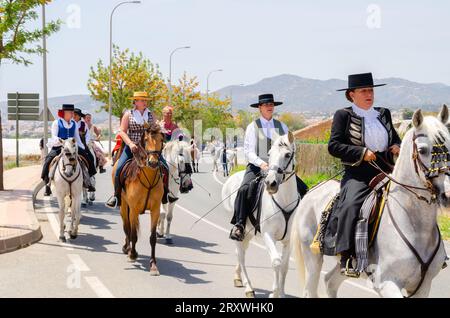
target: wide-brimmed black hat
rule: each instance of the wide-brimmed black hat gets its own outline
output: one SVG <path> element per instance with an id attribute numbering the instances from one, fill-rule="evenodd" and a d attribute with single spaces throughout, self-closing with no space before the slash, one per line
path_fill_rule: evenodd
<path id="1" fill-rule="evenodd" d="M 66 111 L 74 111 L 75 108 L 73 104 L 63 104 L 61 109 L 59 110 Z"/>
<path id="2" fill-rule="evenodd" d="M 258 108 L 261 104 L 268 103 L 272 103 L 276 106 L 282 105 L 284 103 L 282 102 L 278 102 L 274 101 L 274 97 L 273 94 L 264 94 L 259 96 L 259 102 L 251 105 L 250 106 L 254 108 Z"/>
<path id="3" fill-rule="evenodd" d="M 362 88 L 378 87 L 388 85 L 386 84 L 379 84 L 375 85 L 373 79 L 372 73 L 365 73 L 361 74 L 357 74 L 349 75 L 348 78 L 348 88 L 340 89 L 336 91 L 344 91 Z"/>
<path id="4" fill-rule="evenodd" d="M 85 113 L 84 115 L 83 112 L 80 110 L 82 109 L 76 108 L 74 109 L 74 113 L 78 115 L 83 118 L 85 117 Z"/>

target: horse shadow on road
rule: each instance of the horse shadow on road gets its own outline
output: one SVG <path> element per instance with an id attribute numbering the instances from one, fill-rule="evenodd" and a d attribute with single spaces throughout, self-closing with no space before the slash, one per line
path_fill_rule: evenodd
<path id="1" fill-rule="evenodd" d="M 223 254 L 219 252 L 210 249 L 208 249 L 216 246 L 219 244 L 208 242 L 207 242 L 190 237 L 180 236 L 176 235 L 172 235 L 173 243 L 174 244 L 169 244 L 165 243 L 165 239 L 164 238 L 159 240 L 158 243 L 162 244 L 169 247 L 186 248 L 195 249 L 193 250 L 198 250 L 198 251 L 210 254 Z"/>
<path id="2" fill-rule="evenodd" d="M 212 282 L 200 278 L 195 275 L 203 275 L 207 273 L 201 270 L 195 269 L 191 269 L 186 267 L 181 263 L 171 260 L 163 258 L 158 258 L 157 261 L 158 268 L 161 275 L 172 277 L 176 278 L 186 284 L 207 284 Z M 149 273 L 150 260 L 150 256 L 140 256 L 137 261 L 133 264 L 133 268 L 129 268 L 124 270 L 143 270 Z"/>

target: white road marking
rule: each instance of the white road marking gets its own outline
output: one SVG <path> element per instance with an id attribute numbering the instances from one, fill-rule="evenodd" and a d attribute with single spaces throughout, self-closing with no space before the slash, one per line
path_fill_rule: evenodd
<path id="1" fill-rule="evenodd" d="M 222 186 L 225 184 L 219 180 L 216 174 L 216 172 L 213 172 L 213 174 L 214 180 Z"/>
<path id="2" fill-rule="evenodd" d="M 367 287 L 361 285 L 349 280 L 347 280 L 343 282 L 346 283 L 355 287 L 365 290 L 365 291 L 373 294 L 378 295 L 375 291 Z M 206 223 L 215 228 L 224 232 L 228 234 L 229 230 L 225 229 L 225 228 L 210 221 L 204 218 L 201 221 Z M 186 213 L 197 219 L 197 220 L 201 218 L 200 216 L 189 210 L 177 204 L 176 207 L 182 210 Z M 251 244 L 256 246 L 262 249 L 266 250 L 265 246 L 260 244 L 253 241 L 250 241 Z M 325 271 L 320 272 L 324 275 L 328 273 Z M 292 257 L 290 260 L 293 261 Z"/>
<path id="3" fill-rule="evenodd" d="M 79 271 L 90 271 L 89 267 L 86 264 L 81 258 L 80 255 L 76 254 L 67 254 L 68 257 L 72 264 L 75 265 L 76 269 Z"/>
<path id="4" fill-rule="evenodd" d="M 107 287 L 103 284 L 99 278 L 95 276 L 85 277 L 86 282 L 94 292 L 99 298 L 114 298 L 113 294 L 109 291 Z M 57 239 L 59 239 L 59 234 L 60 228 L 58 219 L 54 209 L 50 205 L 51 197 L 43 197 L 44 203 L 43 209 L 46 214 L 50 224 L 51 228 Z M 70 261 L 76 268 L 79 272 L 87 272 L 91 270 L 87 265 L 82 259 L 80 255 L 76 254 L 67 254 Z M 74 251 L 73 245 L 66 243 L 58 242 L 60 246 L 64 247 L 67 251 Z M 80 248 L 88 250 L 92 248 L 87 247 L 77 246 L 78 250 Z"/>
<path id="5" fill-rule="evenodd" d="M 96 294 L 99 298 L 115 298 L 113 295 L 106 286 L 102 283 L 98 277 L 94 276 L 87 276 L 89 277 L 85 277 L 85 279 L 88 284 L 91 288 Z"/>

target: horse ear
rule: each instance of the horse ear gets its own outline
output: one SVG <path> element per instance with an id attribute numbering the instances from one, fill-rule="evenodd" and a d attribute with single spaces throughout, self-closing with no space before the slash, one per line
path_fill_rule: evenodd
<path id="1" fill-rule="evenodd" d="M 288 134 L 288 139 L 291 144 L 294 142 L 295 138 L 293 134 L 291 134 L 293 133 L 289 131 Z"/>
<path id="2" fill-rule="evenodd" d="M 412 122 L 414 127 L 417 128 L 418 128 L 422 125 L 424 117 L 423 116 L 421 109 L 417 109 L 419 110 L 416 110 L 413 116 Z"/>
<path id="3" fill-rule="evenodd" d="M 449 117 L 449 112 L 448 108 L 446 104 L 444 104 L 438 116 L 438 118 L 443 124 L 447 124 Z"/>

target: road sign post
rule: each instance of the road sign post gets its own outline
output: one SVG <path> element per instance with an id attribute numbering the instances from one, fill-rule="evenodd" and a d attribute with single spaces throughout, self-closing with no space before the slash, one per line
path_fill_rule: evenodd
<path id="1" fill-rule="evenodd" d="M 39 115 L 39 94 L 22 94 L 17 92 L 15 93 L 8 93 L 8 120 L 16 120 L 16 166 L 19 167 L 19 129 L 19 120 L 32 121 L 38 121 L 40 116 Z"/>

